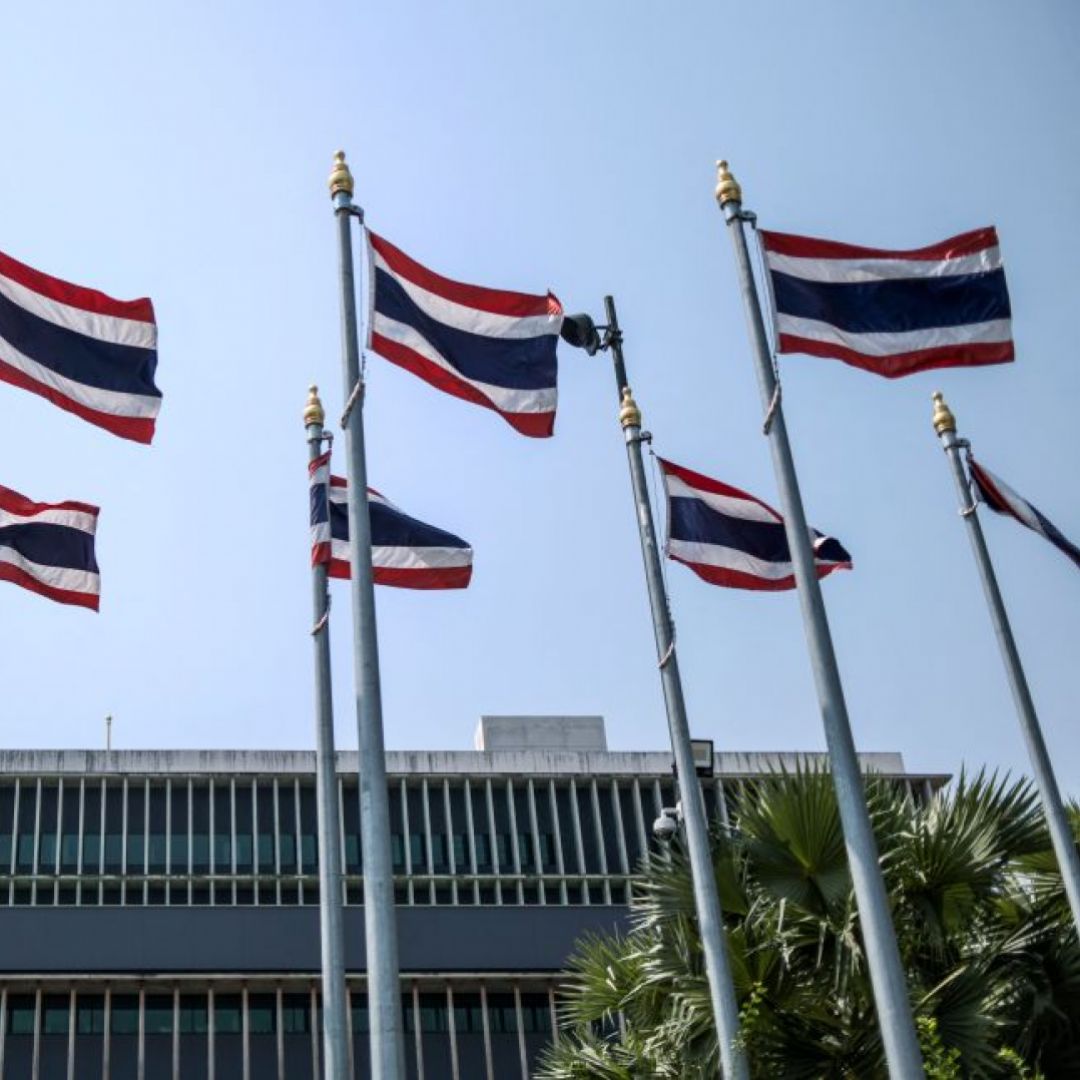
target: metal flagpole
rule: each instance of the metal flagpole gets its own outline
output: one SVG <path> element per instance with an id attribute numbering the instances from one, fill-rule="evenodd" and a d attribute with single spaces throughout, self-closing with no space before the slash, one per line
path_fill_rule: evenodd
<path id="1" fill-rule="evenodd" d="M 326 1080 L 345 1080 L 349 1076 L 343 922 L 342 871 L 339 835 L 340 812 L 335 761 L 329 632 L 328 568 L 325 562 L 312 565 L 316 698 L 316 753 L 317 799 L 320 884 L 320 935 L 322 974 L 324 1072 Z M 322 453 L 324 412 L 316 387 L 312 385 L 303 414 L 309 448 L 309 462 Z"/>
<path id="2" fill-rule="evenodd" d="M 968 526 L 968 532 L 1023 731 L 1049 831 L 1074 923 L 1080 931 L 1080 858 L 1065 810 L 984 537 L 967 471 L 960 454 L 970 444 L 957 436 L 955 419 L 939 391 L 933 394 L 934 408 L 932 422 L 950 462 L 959 495 L 960 511 Z"/>
<path id="3" fill-rule="evenodd" d="M 741 209 L 742 192 L 724 161 L 720 161 L 716 197 L 732 235 L 741 292 L 744 300 L 769 440 L 824 727 L 831 768 L 889 1073 L 892 1080 L 921 1080 L 925 1074 L 869 814 L 835 654 L 814 563 L 814 556 L 783 414 L 778 383 L 766 337 L 743 224 L 754 217 Z"/>
<path id="4" fill-rule="evenodd" d="M 344 384 L 346 404 L 343 420 L 346 440 L 355 674 L 359 736 L 359 771 L 369 1025 L 373 1080 L 403 1080 L 402 1018 L 390 840 L 389 802 L 385 762 L 364 437 L 362 412 L 364 389 L 361 381 L 350 218 L 363 215 L 352 203 L 353 179 L 342 152 L 337 152 L 329 183 L 338 227 L 340 266 Z"/>
<path id="5" fill-rule="evenodd" d="M 702 942 L 711 1003 L 717 1027 L 722 1075 L 727 1080 L 750 1080 L 745 1053 L 740 1036 L 738 1006 L 727 949 L 726 936 L 711 853 L 703 797 L 695 767 L 667 594 L 662 577 L 661 558 L 647 490 L 641 443 L 650 437 L 641 431 L 641 415 L 628 387 L 619 327 L 613 297 L 605 297 L 607 325 L 605 344 L 611 347 L 621 404 L 619 419 L 624 432 L 666 708 L 688 846 L 695 903 Z"/>

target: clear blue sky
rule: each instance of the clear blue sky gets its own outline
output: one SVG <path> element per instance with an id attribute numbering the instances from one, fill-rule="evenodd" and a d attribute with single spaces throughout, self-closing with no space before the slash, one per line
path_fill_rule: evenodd
<path id="1" fill-rule="evenodd" d="M 102 614 L 57 606 L 7 584 L 0 586 L 4 745 L 99 746 L 107 712 L 119 747 L 313 746 L 305 442 L 300 416 L 308 382 L 319 382 L 332 415 L 342 407 L 334 226 L 325 184 L 333 150 L 346 148 L 371 225 L 437 271 L 470 282 L 558 294 L 568 310 L 600 311 L 605 291 L 619 301 L 632 383 L 664 455 L 776 501 L 728 238 L 713 200 L 714 158 L 727 155 L 763 225 L 883 247 L 919 246 L 989 222 L 999 227 L 1014 307 L 1017 363 L 884 381 L 834 362 L 795 356 L 782 361 L 788 419 L 810 519 L 845 542 L 857 567 L 824 583 L 858 746 L 903 751 L 912 767 L 954 772 L 963 762 L 1026 770 L 1026 757 L 945 464 L 929 423 L 931 390 L 942 387 L 982 459 L 1079 539 L 1076 323 L 1080 213 L 1080 8 L 1070 2 L 830 3 L 426 3 L 101 3 L 11 7 L 0 44 L 5 110 L 0 248 L 40 269 L 124 298 L 150 294 L 158 311 L 163 412 L 152 449 L 120 441 L 16 389 L 0 385 L 0 482 L 39 500 L 77 498 L 101 504 Z M 467 593 L 378 592 L 387 741 L 390 748 L 466 748 L 480 713 L 602 712 L 615 748 L 663 748 L 666 731 L 609 361 L 562 348 L 557 437 L 540 442 L 372 357 L 366 417 L 371 481 L 402 507 L 473 542 L 477 572 Z M 795 594 L 759 595 L 710 588 L 674 564 L 668 571 L 693 730 L 728 750 L 822 748 L 823 740 Z M 1080 795 L 1080 573 L 1037 536 L 996 517 L 984 524 L 1063 787 Z M 333 628 L 339 746 L 355 746 L 347 589 L 337 586 Z"/>

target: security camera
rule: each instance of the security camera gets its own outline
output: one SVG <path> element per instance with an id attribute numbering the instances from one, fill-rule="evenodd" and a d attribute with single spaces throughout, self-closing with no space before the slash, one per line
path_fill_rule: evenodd
<path id="1" fill-rule="evenodd" d="M 677 834 L 679 826 L 679 814 L 677 809 L 671 808 L 663 808 L 660 815 L 653 822 L 653 834 L 656 839 L 666 843 L 671 842 Z"/>

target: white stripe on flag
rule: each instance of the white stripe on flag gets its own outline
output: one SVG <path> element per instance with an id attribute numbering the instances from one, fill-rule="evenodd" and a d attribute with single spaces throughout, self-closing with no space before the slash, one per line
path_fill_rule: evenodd
<path id="1" fill-rule="evenodd" d="M 703 543 L 672 539 L 668 541 L 668 554 L 689 563 L 735 570 L 766 580 L 779 580 L 793 575 L 794 570 L 791 562 L 770 562 L 750 555 L 738 549 Z"/>
<path id="2" fill-rule="evenodd" d="M 0 508 L 0 527 L 28 524 L 48 524 L 73 528 L 93 535 L 96 530 L 97 519 L 95 515 L 80 511 L 60 509 L 47 509 L 28 515 L 18 515 Z"/>
<path id="3" fill-rule="evenodd" d="M 510 414 L 549 413 L 556 411 L 557 391 L 553 388 L 520 390 L 495 386 L 466 378 L 448 363 L 442 355 L 419 333 L 412 328 L 376 312 L 371 324 L 373 331 L 412 350 L 451 375 L 454 379 L 468 384 L 481 393 L 502 412 Z"/>
<path id="4" fill-rule="evenodd" d="M 548 334 L 558 334 L 562 320 L 562 314 L 518 317 L 498 314 L 463 305 L 433 293 L 391 269 L 384 259 L 369 243 L 369 249 L 374 260 L 374 266 L 385 271 L 399 283 L 413 302 L 425 313 L 435 320 L 448 326 L 471 333 L 495 338 L 512 339 L 529 339 Z"/>
<path id="5" fill-rule="evenodd" d="M 379 546 L 372 546 L 372 563 L 374 567 L 389 569 L 436 569 L 471 566 L 473 550 L 466 548 Z"/>
<path id="6" fill-rule="evenodd" d="M 669 497 L 674 498 L 684 497 L 700 500 L 719 513 L 729 517 L 772 524 L 782 523 L 782 518 L 752 500 L 723 495 L 697 488 L 691 486 L 680 477 L 672 473 L 665 473 L 665 480 Z"/>
<path id="7" fill-rule="evenodd" d="M 779 333 L 831 344 L 839 343 L 860 354 L 875 357 L 886 357 L 925 349 L 959 345 L 1007 342 L 1011 340 L 1011 320 L 1005 319 L 958 326 L 930 328 L 904 332 L 852 333 L 825 322 L 793 316 L 776 311 L 776 323 Z"/>
<path id="8" fill-rule="evenodd" d="M 980 463 L 979 467 L 990 479 L 994 487 L 1015 515 L 1028 527 L 1045 537 L 1046 533 L 1043 524 L 1036 515 L 1032 506 L 1011 487 Z"/>
<path id="9" fill-rule="evenodd" d="M 56 589 L 92 595 L 100 595 L 100 579 L 98 574 L 78 569 L 47 566 L 30 561 L 17 551 L 7 546 L 0 546 L 0 562 L 16 566 L 41 583 Z"/>
<path id="10" fill-rule="evenodd" d="M 324 543 L 331 539 L 329 522 L 320 522 L 311 526 L 311 539 L 313 544 Z"/>
<path id="11" fill-rule="evenodd" d="M 47 297 L 0 273 L 0 294 L 34 315 L 54 324 L 101 341 L 147 349 L 156 349 L 157 331 L 155 324 L 91 312 Z"/>
<path id="12" fill-rule="evenodd" d="M 766 250 L 768 268 L 804 280 L 827 283 L 855 283 L 885 280 L 940 277 L 983 273 L 1001 268 L 1002 263 L 999 246 L 994 246 L 977 253 L 948 259 L 921 260 L 880 258 L 817 258 L 788 255 Z"/>
<path id="13" fill-rule="evenodd" d="M 161 398 L 116 391 L 103 390 L 73 381 L 26 357 L 5 339 L 0 338 L 0 360 L 23 373 L 35 381 L 56 391 L 63 396 L 94 411 L 109 415 L 139 418 L 155 418 L 160 410 Z"/>

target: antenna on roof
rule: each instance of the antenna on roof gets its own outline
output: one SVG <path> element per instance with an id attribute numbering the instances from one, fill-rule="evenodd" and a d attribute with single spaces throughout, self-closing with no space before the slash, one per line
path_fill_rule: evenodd
<path id="1" fill-rule="evenodd" d="M 106 716 L 105 721 L 105 748 L 107 752 L 111 750 L 112 717 L 111 714 Z"/>

